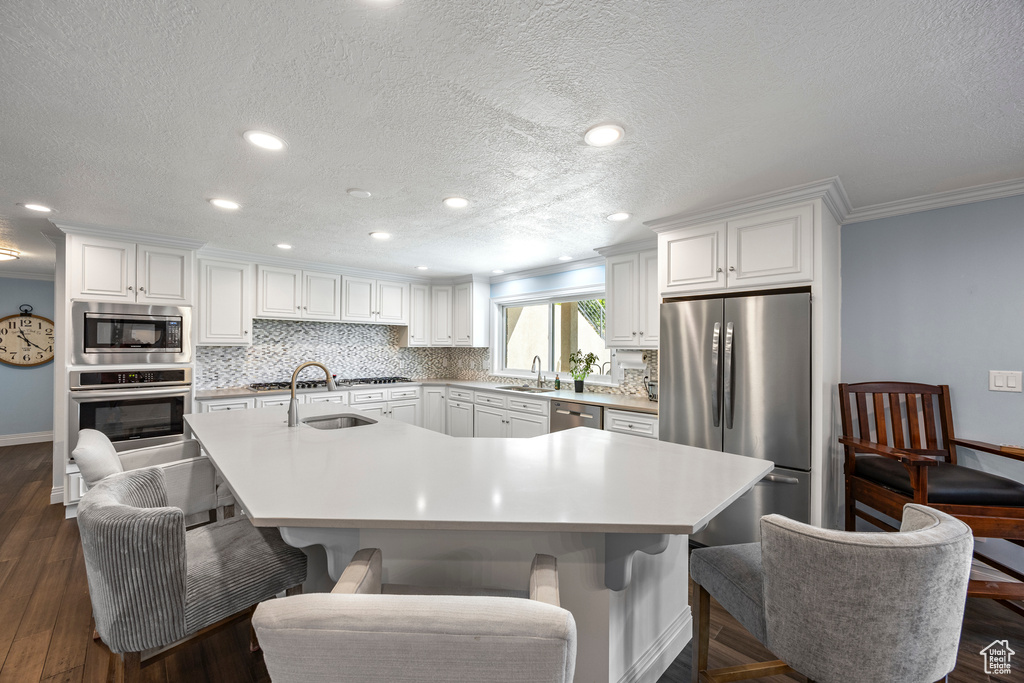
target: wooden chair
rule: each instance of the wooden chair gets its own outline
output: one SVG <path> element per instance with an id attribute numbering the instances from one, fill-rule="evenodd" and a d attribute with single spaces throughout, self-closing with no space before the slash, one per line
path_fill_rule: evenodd
<path id="1" fill-rule="evenodd" d="M 846 530 L 854 531 L 857 516 L 889 532 L 897 529 L 864 509 L 863 505 L 899 521 L 906 503 L 924 504 L 957 517 L 969 526 L 976 537 L 1001 538 L 1024 548 L 1024 484 L 957 464 L 957 446 L 1024 461 L 1024 451 L 955 437 L 949 390 L 948 386 L 897 382 L 839 384 L 843 434 L 839 440 L 845 448 Z M 1024 609 L 1008 600 L 1024 600 L 1024 575 L 976 551 L 974 557 L 1019 581 L 999 581 L 971 580 L 968 596 L 993 598 L 1023 616 Z"/>

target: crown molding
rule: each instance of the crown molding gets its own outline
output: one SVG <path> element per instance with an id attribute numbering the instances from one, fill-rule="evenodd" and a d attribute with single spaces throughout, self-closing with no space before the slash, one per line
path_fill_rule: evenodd
<path id="1" fill-rule="evenodd" d="M 401 282 L 408 282 L 418 284 L 440 284 L 440 282 L 427 278 L 404 274 L 355 268 L 320 262 L 306 261 L 280 256 L 256 254 L 213 247 L 205 247 L 197 251 L 197 258 L 250 262 L 259 265 L 332 273 L 350 277 L 360 277 L 374 279 L 384 279 Z"/>
<path id="2" fill-rule="evenodd" d="M 846 193 L 838 176 L 834 176 L 830 178 L 771 192 L 693 212 L 686 212 L 643 223 L 657 233 L 703 223 L 729 219 L 749 213 L 772 209 L 805 201 L 820 200 L 841 225 L 852 210 Z"/>
<path id="3" fill-rule="evenodd" d="M 645 239 L 616 244 L 597 248 L 595 250 L 604 257 L 613 256 L 628 253 L 645 251 L 657 248 L 657 238 L 645 238 Z"/>
<path id="4" fill-rule="evenodd" d="M 867 206 L 852 211 L 843 224 L 849 224 L 950 207 L 965 204 L 974 203 L 1024 194 L 1024 178 L 1019 178 L 960 189 Z"/>
<path id="5" fill-rule="evenodd" d="M 0 269 L 0 278 L 21 279 L 47 281 L 55 281 L 55 273 L 22 272 L 17 272 L 7 273 Z"/>
<path id="6" fill-rule="evenodd" d="M 492 284 L 541 276 L 606 265 L 604 258 L 594 257 L 565 263 L 491 276 L 488 281 Z"/>
<path id="7" fill-rule="evenodd" d="M 201 241 L 177 237 L 172 237 L 149 233 L 138 233 L 114 229 L 93 225 L 51 221 L 60 231 L 66 234 L 76 234 L 114 239 L 135 241 L 150 244 L 196 250 L 202 248 L 206 243 Z"/>

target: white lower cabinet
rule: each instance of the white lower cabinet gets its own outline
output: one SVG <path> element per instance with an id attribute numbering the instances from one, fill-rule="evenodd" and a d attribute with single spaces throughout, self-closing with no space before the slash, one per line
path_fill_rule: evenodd
<path id="1" fill-rule="evenodd" d="M 455 400 L 449 399 L 447 403 L 446 420 L 447 434 L 454 437 L 474 437 L 474 407 L 472 403 L 461 400 Z"/>
<path id="2" fill-rule="evenodd" d="M 613 432 L 631 434 L 656 439 L 658 438 L 658 416 L 650 414 L 616 410 L 604 409 L 604 430 Z"/>
<path id="3" fill-rule="evenodd" d="M 283 406 L 287 407 L 290 403 L 290 394 L 286 395 L 276 395 L 261 397 L 256 397 L 255 402 L 255 407 L 259 408 L 276 407 Z M 298 394 L 296 397 L 298 403 L 304 403 L 303 396 Z"/>
<path id="4" fill-rule="evenodd" d="M 548 415 L 532 414 L 503 409 L 484 404 L 478 404 L 474 408 L 474 436 L 485 438 L 528 438 L 549 433 Z"/>
<path id="5" fill-rule="evenodd" d="M 206 399 L 196 401 L 200 412 L 212 412 L 228 410 L 241 410 L 255 408 L 255 398 L 223 398 L 221 399 Z"/>
<path id="6" fill-rule="evenodd" d="M 541 416 L 530 414 L 519 413 L 512 411 L 508 411 L 506 424 L 507 430 L 507 436 L 513 438 L 530 438 L 547 434 L 549 433 L 549 424 L 547 416 Z"/>
<path id="7" fill-rule="evenodd" d="M 337 392 L 330 392 L 305 395 L 305 402 L 310 403 L 334 403 L 347 405 L 349 401 L 349 393 L 343 391 Z"/>
<path id="8" fill-rule="evenodd" d="M 420 399 L 413 399 L 411 400 L 388 402 L 388 416 L 392 419 L 416 426 L 421 426 L 422 422 L 421 415 L 421 403 Z"/>
<path id="9" fill-rule="evenodd" d="M 447 391 L 445 387 L 424 387 L 423 412 L 423 427 L 441 433 L 446 433 L 446 397 Z"/>
<path id="10" fill-rule="evenodd" d="M 420 395 L 420 387 L 403 387 L 391 389 L 384 388 L 355 390 L 351 392 L 350 405 L 374 416 L 386 417 L 417 426 L 422 426 L 422 405 Z"/>

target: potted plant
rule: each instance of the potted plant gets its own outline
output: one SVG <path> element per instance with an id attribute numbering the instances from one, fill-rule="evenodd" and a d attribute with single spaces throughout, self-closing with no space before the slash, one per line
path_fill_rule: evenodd
<path id="1" fill-rule="evenodd" d="M 584 354 L 579 349 L 569 355 L 570 374 L 574 379 L 574 391 L 577 393 L 582 393 L 584 389 L 584 381 L 591 372 L 598 360 L 597 355 L 592 352 Z"/>

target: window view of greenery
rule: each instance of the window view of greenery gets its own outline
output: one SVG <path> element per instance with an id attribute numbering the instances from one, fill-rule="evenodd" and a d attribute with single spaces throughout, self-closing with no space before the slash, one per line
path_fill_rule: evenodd
<path id="1" fill-rule="evenodd" d="M 611 352 L 604 346 L 605 299 L 590 299 L 586 300 L 505 307 L 505 368 L 511 370 L 530 370 L 534 356 L 540 356 L 543 371 L 557 370 L 563 373 L 569 370 L 569 355 L 577 349 L 597 354 L 600 364 L 611 360 Z M 602 368 L 595 367 L 592 374 L 602 374 Z M 604 365 L 605 372 L 610 366 Z"/>

